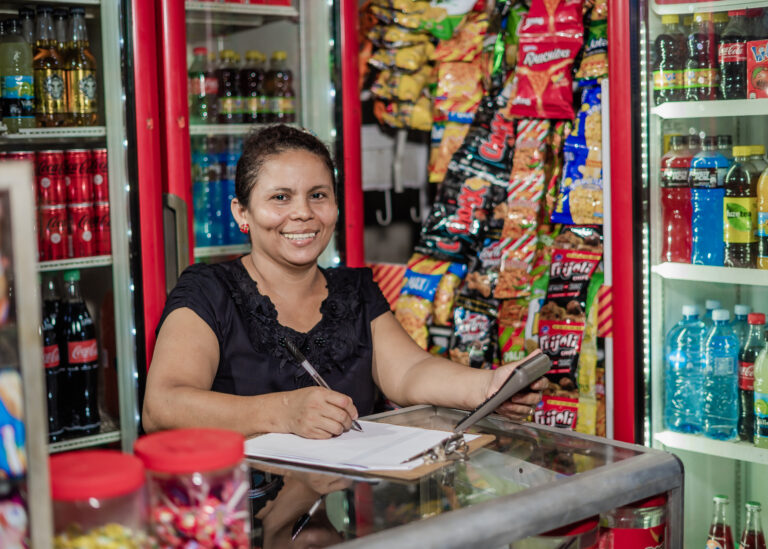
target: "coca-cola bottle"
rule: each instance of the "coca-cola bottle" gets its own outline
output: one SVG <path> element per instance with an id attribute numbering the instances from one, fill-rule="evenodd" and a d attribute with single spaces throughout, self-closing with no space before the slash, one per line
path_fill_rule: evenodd
<path id="1" fill-rule="evenodd" d="M 719 84 L 717 60 L 717 45 L 719 37 L 716 35 L 713 20 L 711 13 L 695 13 L 691 31 L 687 38 L 688 54 L 684 71 L 684 77 L 685 97 L 687 101 L 700 101 L 717 99 Z"/>
<path id="2" fill-rule="evenodd" d="M 722 35 L 718 49 L 718 59 L 720 75 L 720 94 L 723 99 L 746 99 L 746 73 L 747 53 L 746 44 L 749 39 L 746 18 L 746 10 L 734 10 L 728 12 L 730 19 Z"/>
<path id="3" fill-rule="evenodd" d="M 712 521 L 710 526 L 709 533 L 706 544 L 706 549 L 735 549 L 731 529 L 727 517 L 727 511 L 729 503 L 728 497 L 723 495 L 716 495 L 713 499 L 715 507 Z"/>
<path id="4" fill-rule="evenodd" d="M 745 526 L 740 539 L 739 549 L 766 549 L 766 545 L 760 518 L 761 505 L 757 502 L 751 501 L 746 503 L 746 509 L 747 513 L 746 517 Z"/>
<path id="5" fill-rule="evenodd" d="M 64 408 L 68 413 L 68 420 L 64 428 L 74 436 L 81 436 L 99 433 L 100 421 L 97 392 L 98 382 L 98 349 L 94 323 L 81 296 L 79 282 L 81 273 L 77 270 L 67 270 L 63 275 L 66 286 L 63 310 L 63 327 L 67 349 L 66 381 L 65 390 L 59 394 Z"/>
<path id="6" fill-rule="evenodd" d="M 49 442 L 57 442 L 63 438 L 64 427 L 60 418 L 60 406 L 59 395 L 66 373 L 61 351 L 62 343 L 62 325 L 60 321 L 61 303 L 56 288 L 55 281 L 52 277 L 47 279 L 43 287 L 43 303 L 42 326 L 43 350 L 43 364 L 45 369 L 46 379 Z"/>

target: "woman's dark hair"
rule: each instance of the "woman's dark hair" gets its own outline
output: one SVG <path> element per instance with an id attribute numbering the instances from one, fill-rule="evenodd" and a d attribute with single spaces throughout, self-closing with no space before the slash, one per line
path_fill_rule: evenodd
<path id="1" fill-rule="evenodd" d="M 288 151 L 303 150 L 318 156 L 325 164 L 333 181 L 334 193 L 336 189 L 335 165 L 326 146 L 315 136 L 308 131 L 285 125 L 280 124 L 269 126 L 252 133 L 244 140 L 242 154 L 237 164 L 235 184 L 235 195 L 241 205 L 247 208 L 251 192 L 258 179 L 263 165 L 272 157 Z"/>

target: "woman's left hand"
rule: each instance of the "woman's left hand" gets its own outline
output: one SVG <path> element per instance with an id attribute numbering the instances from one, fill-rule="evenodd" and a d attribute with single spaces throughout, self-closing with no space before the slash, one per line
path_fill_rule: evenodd
<path id="1" fill-rule="evenodd" d="M 523 390 L 519 392 L 501 405 L 495 411 L 499 414 L 514 420 L 525 420 L 531 416 L 537 405 L 541 401 L 542 395 L 542 391 L 547 388 L 548 382 L 546 378 L 542 377 Z M 485 398 L 489 398 L 493 394 L 498 391 L 511 374 L 512 371 L 520 365 L 522 361 L 502 365 L 493 372 L 493 376 L 486 392 Z M 541 352 L 540 350 L 536 350 L 532 354 Z"/>

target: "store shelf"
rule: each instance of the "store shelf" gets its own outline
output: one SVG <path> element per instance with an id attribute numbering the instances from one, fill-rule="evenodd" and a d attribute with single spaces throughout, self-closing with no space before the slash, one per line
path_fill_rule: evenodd
<path id="1" fill-rule="evenodd" d="M 299 14 L 295 8 L 290 6 L 257 5 L 247 4 L 241 4 L 221 2 L 187 1 L 185 5 L 186 11 L 186 23 L 191 24 L 210 24 L 226 26 L 246 26 L 250 27 L 262 25 L 269 20 L 285 18 L 296 18 Z"/>
<path id="2" fill-rule="evenodd" d="M 653 273 L 665 279 L 693 281 L 708 282 L 737 285 L 768 286 L 768 272 L 764 270 L 721 267 L 675 263 L 663 263 L 650 268 Z"/>
<path id="3" fill-rule="evenodd" d="M 263 126 L 262 124 L 209 124 L 205 125 L 190 125 L 190 135 L 194 136 L 211 135 L 217 136 L 226 135 L 244 135 Z"/>
<path id="4" fill-rule="evenodd" d="M 686 102 L 668 102 L 651 109 L 652 114 L 664 119 L 706 118 L 768 115 L 768 99 L 745 99 L 739 100 L 696 101 Z"/>
<path id="5" fill-rule="evenodd" d="M 121 441 L 121 434 L 119 430 L 113 431 L 103 432 L 98 434 L 84 437 L 67 440 L 55 443 L 49 444 L 49 451 L 51 454 L 79 449 L 94 447 Z"/>
<path id="6" fill-rule="evenodd" d="M 691 14 L 695 12 L 714 12 L 730 10 L 764 7 L 768 6 L 768 0 L 754 0 L 750 1 L 742 0 L 711 0 L 713 1 L 663 3 L 651 2 L 652 9 L 657 15 L 674 14 Z"/>
<path id="7" fill-rule="evenodd" d="M 731 442 L 713 440 L 702 436 L 663 431 L 654 435 L 654 439 L 669 449 L 682 450 L 737 460 L 761 464 L 768 464 L 768 450 L 759 448 L 748 442 L 743 441 Z"/>
<path id="8" fill-rule="evenodd" d="M 40 128 L 30 129 L 23 129 L 14 134 L 4 134 L 0 135 L 0 144 L 4 143 L 8 144 L 12 143 L 15 145 L 22 142 L 28 142 L 30 143 L 48 141 L 69 141 L 73 139 L 92 138 L 105 138 L 107 129 L 103 126 L 91 126 L 89 127 Z"/>
<path id="9" fill-rule="evenodd" d="M 247 253 L 250 249 L 250 245 L 246 244 L 240 245 L 219 246 L 209 247 L 197 247 L 193 249 L 194 257 L 197 259 L 235 255 Z"/>
<path id="10" fill-rule="evenodd" d="M 105 255 L 103 256 L 96 256 L 63 260 L 47 261 L 40 262 L 38 265 L 38 271 L 43 272 L 58 271 L 68 269 L 78 269 L 100 267 L 108 266 L 112 265 L 112 256 Z"/>

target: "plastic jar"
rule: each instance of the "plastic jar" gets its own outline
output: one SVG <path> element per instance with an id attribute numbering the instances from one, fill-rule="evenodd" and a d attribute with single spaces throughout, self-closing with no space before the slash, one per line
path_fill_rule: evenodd
<path id="1" fill-rule="evenodd" d="M 509 549 L 556 549 L 564 547 L 571 549 L 593 549 L 597 547 L 598 537 L 598 517 L 592 517 L 527 539 L 512 543 Z"/>
<path id="2" fill-rule="evenodd" d="M 666 545 L 666 496 L 657 496 L 630 505 L 615 509 L 600 516 L 600 549 L 664 549 Z"/>
<path id="3" fill-rule="evenodd" d="M 150 533 L 158 547 L 205 547 L 250 548 L 250 519 L 247 496 L 249 485 L 244 462 L 244 436 L 232 431 L 213 429 L 182 429 L 155 433 L 141 438 L 135 443 L 134 450 L 147 468 Z"/>
<path id="4" fill-rule="evenodd" d="M 145 473 L 142 462 L 134 456 L 111 450 L 95 450 L 72 452 L 54 455 L 49 460 L 55 531 L 54 548 L 59 549 L 78 547 L 139 549 L 144 547 L 147 539 Z"/>

